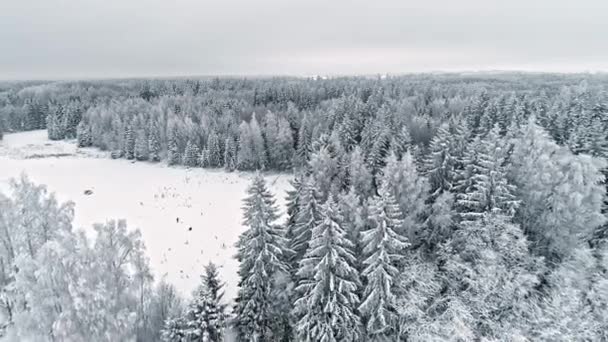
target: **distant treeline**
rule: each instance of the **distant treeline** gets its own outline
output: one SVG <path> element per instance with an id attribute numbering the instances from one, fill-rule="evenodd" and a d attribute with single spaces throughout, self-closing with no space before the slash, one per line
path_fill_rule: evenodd
<path id="1" fill-rule="evenodd" d="M 566 145 L 576 152 L 587 152 L 597 155 L 605 142 L 593 141 L 605 137 L 608 108 L 606 92 L 608 77 L 601 75 L 506 74 L 488 75 L 417 75 L 393 77 L 304 78 L 156 80 L 120 80 L 36 83 L 9 83 L 0 85 L 0 125 L 5 132 L 47 128 L 50 139 L 77 138 L 80 146 L 93 146 L 112 152 L 112 157 L 156 161 L 164 160 L 171 164 L 245 170 L 287 170 L 307 164 L 314 143 L 322 137 L 339 140 L 347 152 L 359 145 L 365 160 L 372 165 L 375 159 L 381 159 L 391 147 L 399 151 L 407 141 L 425 150 L 441 123 L 464 119 L 472 131 L 488 130 L 497 122 L 503 134 L 512 123 L 520 123 L 532 113 L 559 144 Z"/>

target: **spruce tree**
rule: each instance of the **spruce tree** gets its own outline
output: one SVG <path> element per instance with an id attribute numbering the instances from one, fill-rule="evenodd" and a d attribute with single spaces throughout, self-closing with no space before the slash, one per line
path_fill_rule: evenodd
<path id="1" fill-rule="evenodd" d="M 133 131 L 133 129 L 131 124 L 127 124 L 125 127 L 124 137 L 123 144 L 123 154 L 125 158 L 131 160 L 135 158 L 135 134 Z"/>
<path id="2" fill-rule="evenodd" d="M 154 162 L 158 162 L 161 158 L 161 147 L 159 134 L 157 125 L 155 120 L 151 120 L 149 127 L 148 136 L 148 146 L 149 160 Z"/>
<path id="3" fill-rule="evenodd" d="M 50 112 L 49 102 L 45 101 L 41 102 L 43 103 L 37 102 L 37 122 L 38 126 L 34 128 L 37 129 L 45 129 L 46 127 L 46 119 L 50 113 L 51 111 Z"/>
<path id="4" fill-rule="evenodd" d="M 468 144 L 462 159 L 463 166 L 462 169 L 458 170 L 455 178 L 456 180 L 453 188 L 452 189 L 454 193 L 458 196 L 462 195 L 470 191 L 473 185 L 473 175 L 477 172 L 480 154 L 482 149 L 482 142 L 481 138 L 477 136 Z"/>
<path id="5" fill-rule="evenodd" d="M 430 184 L 431 198 L 435 199 L 441 194 L 446 191 L 451 191 L 456 182 L 456 168 L 457 160 L 454 154 L 454 146 L 451 140 L 451 134 L 447 124 L 443 124 L 438 130 L 436 134 L 431 141 L 429 148 L 429 153 L 424 163 L 424 167 L 425 173 L 429 180 Z"/>
<path id="6" fill-rule="evenodd" d="M 354 266 L 356 259 L 352 251 L 353 245 L 346 237 L 346 233 L 340 225 L 341 218 L 336 209 L 336 202 L 331 197 L 322 207 L 321 222 L 314 228 L 309 247 L 297 273 L 299 280 L 296 290 L 301 296 L 294 303 L 294 313 L 298 320 L 296 327 L 298 340 L 305 341 L 357 341 L 361 336 L 361 321 L 356 310 L 360 301 L 357 294 L 360 284 L 358 273 Z"/>
<path id="7" fill-rule="evenodd" d="M 73 138 L 77 137 L 77 127 L 82 119 L 82 110 L 80 101 L 71 101 L 66 108 L 66 114 L 64 118 L 64 130 L 66 138 Z"/>
<path id="8" fill-rule="evenodd" d="M 203 268 L 205 272 L 202 278 L 204 286 L 205 285 L 215 302 L 219 303 L 218 308 L 224 316 L 225 314 L 225 310 L 227 306 L 222 303 L 224 295 L 223 289 L 224 285 L 219 278 L 219 272 L 217 266 L 211 262 Z"/>
<path id="9" fill-rule="evenodd" d="M 198 158 L 198 162 L 200 166 L 204 168 L 208 168 L 211 166 L 209 157 L 210 155 L 209 149 L 206 146 L 201 152 Z"/>
<path id="10" fill-rule="evenodd" d="M 451 135 L 450 136 L 451 155 L 453 156 L 455 162 L 454 165 L 455 170 L 458 171 L 463 168 L 463 160 L 468 144 L 472 135 L 468 126 L 465 119 L 460 116 L 456 116 L 451 119 L 449 123 L 449 127 Z"/>
<path id="11" fill-rule="evenodd" d="M 287 195 L 285 199 L 287 215 L 285 236 L 293 253 L 293 244 L 295 240 L 295 228 L 298 216 L 299 216 L 300 204 L 304 185 L 306 181 L 306 178 L 302 172 L 290 180 L 291 189 L 287 190 Z M 292 274 L 296 272 L 299 261 L 295 256 L 295 252 L 289 256 L 290 265 Z"/>
<path id="12" fill-rule="evenodd" d="M 225 169 L 230 172 L 235 170 L 237 165 L 237 146 L 236 141 L 230 137 L 226 139 L 223 161 Z"/>
<path id="13" fill-rule="evenodd" d="M 411 138 L 408 126 L 404 125 L 401 128 L 393 137 L 390 144 L 392 151 L 396 154 L 397 158 L 401 158 L 406 151 L 410 150 L 412 143 L 412 138 Z"/>
<path id="14" fill-rule="evenodd" d="M 366 324 L 367 340 L 372 341 L 384 341 L 395 340 L 398 329 L 397 294 L 396 287 L 398 286 L 399 264 L 404 257 L 404 252 L 408 245 L 407 238 L 398 233 L 402 226 L 401 213 L 394 197 L 388 187 L 382 187 L 380 196 L 375 196 L 370 205 L 371 226 L 369 230 L 362 232 L 363 253 L 367 256 L 364 262 L 365 268 L 362 274 L 365 279 L 364 293 L 359 310 Z"/>
<path id="15" fill-rule="evenodd" d="M 208 155 L 208 166 L 214 168 L 223 166 L 223 161 L 224 157 L 222 153 L 219 139 L 217 134 L 214 132 L 209 135 L 207 143 Z"/>
<path id="16" fill-rule="evenodd" d="M 226 312 L 225 314 L 226 305 L 222 303 L 223 291 L 222 292 L 223 285 L 220 281 L 216 266 L 211 263 L 205 267 L 205 273 L 202 277 L 202 283 L 195 292 L 192 300 L 185 315 L 185 333 L 189 341 L 212 342 L 219 342 L 224 341 L 224 336 L 226 324 Z"/>
<path id="17" fill-rule="evenodd" d="M 364 157 L 359 146 L 356 146 L 350 154 L 348 169 L 349 179 L 349 184 L 354 190 L 357 195 L 365 198 L 369 196 L 372 192 L 374 184 L 373 183 L 374 179 L 370 170 L 366 165 L 364 161 Z"/>
<path id="18" fill-rule="evenodd" d="M 471 168 L 465 176 L 466 186 L 463 193 L 457 194 L 457 204 L 461 211 L 460 216 L 466 220 L 473 220 L 481 218 L 486 213 L 492 213 L 501 215 L 512 216 L 517 206 L 514 186 L 508 183 L 504 162 L 503 143 L 500 137 L 500 127 L 496 124 L 479 143 L 474 143 L 469 150 L 471 156 L 467 166 Z"/>
<path id="19" fill-rule="evenodd" d="M 250 142 L 252 150 L 253 156 L 253 168 L 256 170 L 262 170 L 266 168 L 268 163 L 267 158 L 267 154 L 260 126 L 254 113 L 251 120 L 249 124 L 250 126 L 251 138 Z"/>
<path id="20" fill-rule="evenodd" d="M 312 133 L 310 128 L 310 124 L 307 116 L 305 115 L 302 121 L 300 128 L 298 132 L 298 137 L 296 153 L 296 164 L 301 167 L 305 166 L 308 162 L 312 153 Z"/>
<path id="21" fill-rule="evenodd" d="M 264 117 L 263 127 L 263 135 L 265 143 L 266 148 L 268 153 L 268 163 L 270 168 L 276 168 L 278 164 L 279 158 L 276 152 L 277 145 L 278 131 L 278 119 L 276 114 L 269 110 Z"/>
<path id="22" fill-rule="evenodd" d="M 167 319 L 162 328 L 160 333 L 161 335 L 161 340 L 164 342 L 189 342 L 187 323 L 185 317 L 178 316 L 180 317 L 171 317 Z"/>
<path id="23" fill-rule="evenodd" d="M 179 150 L 177 130 L 175 128 L 169 133 L 171 133 L 168 138 L 167 155 L 167 160 L 169 165 L 179 165 L 182 160 L 182 158 Z"/>
<path id="24" fill-rule="evenodd" d="M 148 160 L 149 156 L 148 143 L 148 138 L 144 129 L 139 129 L 137 132 L 135 142 L 135 158 L 139 161 L 143 161 Z"/>
<path id="25" fill-rule="evenodd" d="M 288 274 L 289 268 L 285 261 L 288 251 L 283 231 L 275 222 L 278 218 L 278 210 L 262 176 L 257 174 L 247 191 L 248 195 L 244 201 L 244 223 L 247 228 L 240 236 L 236 246 L 238 250 L 236 257 L 240 263 L 239 272 L 239 288 L 234 311 L 236 315 L 236 325 L 239 341 L 275 341 L 280 332 L 275 331 L 276 322 L 281 321 L 272 305 L 278 301 L 275 289 L 277 279 L 283 274 Z"/>
<path id="26" fill-rule="evenodd" d="M 299 198 L 297 214 L 295 220 L 291 233 L 292 237 L 290 241 L 290 248 L 294 253 L 294 264 L 297 265 L 307 251 L 314 227 L 318 225 L 321 219 L 321 213 L 320 211 L 319 196 L 314 182 L 310 177 L 304 181 L 301 187 Z"/>
<path id="27" fill-rule="evenodd" d="M 57 104 L 49 113 L 46 119 L 47 123 L 48 138 L 51 140 L 60 140 L 65 138 L 65 134 L 63 122 L 65 113 L 64 107 L 60 104 Z"/>
<path id="28" fill-rule="evenodd" d="M 31 99 L 27 102 L 25 107 L 25 130 L 33 130 L 40 129 L 45 127 L 45 121 L 48 113 L 48 106 L 46 106 L 46 112 L 41 104 L 36 100 Z"/>
<path id="29" fill-rule="evenodd" d="M 357 141 L 358 119 L 354 117 L 358 114 L 348 111 L 345 116 L 344 120 L 340 124 L 337 130 L 340 140 L 343 145 L 348 150 L 357 145 Z"/>
<path id="30" fill-rule="evenodd" d="M 403 225 L 397 231 L 408 237 L 410 243 L 416 246 L 421 242 L 423 227 L 423 218 L 427 212 L 428 208 L 424 201 L 428 195 L 429 189 L 428 180 L 418 172 L 413 158 L 410 152 L 406 151 L 403 155 L 401 160 L 398 160 L 396 155 L 392 152 L 389 156 L 385 167 L 382 171 L 381 183 L 383 187 L 387 187 L 394 196 L 399 206 L 402 215 Z"/>
<path id="31" fill-rule="evenodd" d="M 388 127 L 382 126 L 373 138 L 373 144 L 372 144 L 367 157 L 367 164 L 374 175 L 381 169 L 385 166 L 385 158 L 389 152 L 391 139 L 390 136 L 390 131 Z"/>
<path id="32" fill-rule="evenodd" d="M 294 155 L 293 138 L 291 129 L 287 120 L 281 117 L 278 121 L 278 133 L 275 146 L 272 147 L 272 152 L 274 156 L 275 163 L 275 167 L 280 170 L 288 170 L 292 167 L 293 163 Z"/>
<path id="33" fill-rule="evenodd" d="M 253 149 L 252 136 L 250 125 L 244 121 L 239 125 L 238 151 L 236 159 L 237 161 L 237 168 L 240 170 L 251 170 L 255 168 L 256 161 L 255 158 L 255 153 Z"/>
<path id="34" fill-rule="evenodd" d="M 77 143 L 78 147 L 88 147 L 92 145 L 91 129 L 89 125 L 84 122 L 84 120 L 78 124 L 77 131 Z"/>
<path id="35" fill-rule="evenodd" d="M 285 200 L 287 209 L 287 228 L 288 233 L 293 231 L 297 218 L 301 199 L 302 191 L 306 178 L 303 173 L 300 173 L 290 180 L 291 189 L 287 190 L 287 195 Z"/>
<path id="36" fill-rule="evenodd" d="M 190 140 L 188 140 L 184 153 L 183 162 L 184 165 L 190 167 L 195 167 L 199 165 L 199 154 L 200 154 L 198 146 L 193 142 Z"/>
<path id="37" fill-rule="evenodd" d="M 368 201 L 369 200 L 359 197 L 351 186 L 348 192 L 343 192 L 339 194 L 337 203 L 339 212 L 342 216 L 342 225 L 344 228 L 347 237 L 353 246 L 353 252 L 356 258 L 355 268 L 361 273 L 364 267 L 363 264 L 364 256 L 361 238 L 361 232 L 369 229 L 370 223 L 368 219 L 369 213 L 369 208 Z"/>

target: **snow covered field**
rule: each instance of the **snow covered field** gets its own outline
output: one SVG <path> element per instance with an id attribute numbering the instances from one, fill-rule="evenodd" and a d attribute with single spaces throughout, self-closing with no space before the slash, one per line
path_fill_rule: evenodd
<path id="1" fill-rule="evenodd" d="M 228 173 L 221 170 L 214 170 L 175 168 L 157 164 L 109 159 L 104 153 L 91 149 L 78 149 L 73 142 L 55 142 L 47 140 L 46 130 L 21 133 L 7 134 L 0 143 L 0 189 L 6 189 L 8 180 L 25 172 L 34 182 L 46 184 L 50 190 L 55 192 L 60 200 L 73 200 L 76 204 L 75 227 L 84 229 L 90 232 L 92 223 L 124 218 L 131 228 L 139 228 L 144 238 L 156 279 L 164 277 L 186 295 L 198 284 L 203 265 L 212 260 L 221 267 L 221 275 L 226 284 L 226 294 L 230 299 L 236 295 L 238 263 L 233 258 L 236 251 L 234 245 L 243 229 L 242 222 L 241 202 L 252 175 L 248 173 Z M 282 207 L 290 176 L 285 174 L 267 176 L 267 180 L 273 193 Z M 91 190 L 93 194 L 85 195 L 85 190 Z"/>

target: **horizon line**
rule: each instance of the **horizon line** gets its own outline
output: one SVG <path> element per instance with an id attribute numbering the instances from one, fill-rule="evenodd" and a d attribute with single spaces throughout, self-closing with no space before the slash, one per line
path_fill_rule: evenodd
<path id="1" fill-rule="evenodd" d="M 0 78 L 0 82 L 61 82 L 94 81 L 131 80 L 165 80 L 188 79 L 219 78 L 240 78 L 244 79 L 251 78 L 312 78 L 316 77 L 327 78 L 347 78 L 389 76 L 393 76 L 397 77 L 419 75 L 441 75 L 474 74 L 484 75 L 497 74 L 511 74 L 566 75 L 601 75 L 608 74 L 608 70 L 601 69 L 593 70 L 563 71 L 547 70 L 503 69 L 480 69 L 476 70 L 466 69 L 456 69 L 452 70 L 444 69 L 436 69 L 438 70 L 403 72 L 386 72 L 364 73 L 257 73 L 248 74 L 244 73 L 194 74 L 138 75 L 99 77 L 90 76 L 76 77 L 22 78 L 8 78 L 4 79 Z"/>

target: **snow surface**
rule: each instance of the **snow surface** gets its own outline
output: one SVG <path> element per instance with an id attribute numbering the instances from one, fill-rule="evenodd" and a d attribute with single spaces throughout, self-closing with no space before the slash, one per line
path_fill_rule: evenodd
<path id="1" fill-rule="evenodd" d="M 48 141 L 45 131 L 6 134 L 0 145 L 0 190 L 6 190 L 9 179 L 18 177 L 23 171 L 36 183 L 46 184 L 49 190 L 55 192 L 60 200 L 70 200 L 76 203 L 75 226 L 92 234 L 92 223 L 124 218 L 131 229 L 139 228 L 145 242 L 152 269 L 157 280 L 164 277 L 185 295 L 189 295 L 199 282 L 204 265 L 211 260 L 219 265 L 222 279 L 226 282 L 226 296 L 233 299 L 236 295 L 238 262 L 233 258 L 236 252 L 234 245 L 243 230 L 241 204 L 253 173 L 229 173 L 222 170 L 215 170 L 176 168 L 160 164 L 108 159 L 107 154 L 91 149 L 78 149 L 74 142 Z M 265 177 L 282 210 L 290 174 L 272 174 Z M 85 190 L 92 190 L 92 195 L 85 195 Z"/>

